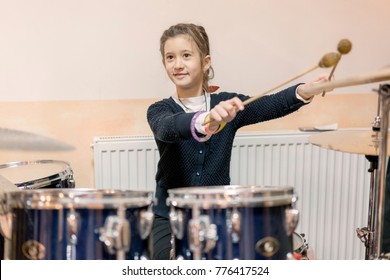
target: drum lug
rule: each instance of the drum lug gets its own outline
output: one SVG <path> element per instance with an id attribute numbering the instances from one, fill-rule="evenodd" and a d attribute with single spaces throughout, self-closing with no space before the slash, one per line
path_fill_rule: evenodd
<path id="1" fill-rule="evenodd" d="M 100 229 L 100 240 L 105 244 L 107 249 L 110 254 L 114 254 L 118 251 L 123 251 L 128 252 L 130 248 L 131 231 L 129 223 L 126 219 L 115 216 L 108 216 L 105 222 L 104 227 Z"/>
<path id="2" fill-rule="evenodd" d="M 77 212 L 71 211 L 72 212 L 68 213 L 66 220 L 67 220 L 67 238 L 68 244 L 73 245 L 77 245 L 77 237 L 79 225 L 79 216 Z"/>
<path id="3" fill-rule="evenodd" d="M 211 224 L 209 216 L 205 215 L 200 215 L 198 219 L 191 219 L 189 223 L 189 245 L 192 252 L 204 252 L 206 253 L 214 249 L 216 242 L 218 239 L 217 231 L 217 227 L 215 224 Z"/>
<path id="4" fill-rule="evenodd" d="M 67 214 L 66 220 L 67 226 L 67 259 L 70 260 L 75 260 L 76 258 L 76 246 L 78 242 L 77 234 L 78 235 L 80 217 L 79 217 L 78 213 L 73 210 L 71 212 Z"/>
<path id="5" fill-rule="evenodd" d="M 0 231 L 4 238 L 11 240 L 12 230 L 12 214 L 10 213 L 2 214 L 4 213 L 0 214 Z"/>
<path id="6" fill-rule="evenodd" d="M 175 235 L 177 239 L 181 240 L 183 238 L 184 234 L 184 225 L 183 227 L 184 219 L 184 215 L 182 211 L 178 210 L 171 209 L 169 216 L 171 226 L 173 234 Z"/>
<path id="7" fill-rule="evenodd" d="M 9 207 L 7 207 L 5 193 L 1 193 L 0 196 L 0 203 L 1 201 L 0 210 L 0 232 L 3 236 L 4 238 L 11 239 L 12 231 L 12 215 L 9 210 Z"/>
<path id="8" fill-rule="evenodd" d="M 236 209 L 234 209 L 231 215 L 232 231 L 232 238 L 234 243 L 238 243 L 240 241 L 241 231 L 241 216 L 240 212 Z"/>
<path id="9" fill-rule="evenodd" d="M 140 213 L 140 217 L 139 219 L 138 226 L 139 232 L 141 239 L 146 239 L 149 235 L 151 231 L 154 219 L 154 215 L 152 210 L 150 207 L 146 210 L 142 210 Z"/>
<path id="10" fill-rule="evenodd" d="M 67 188 L 75 188 L 75 180 L 72 178 L 74 177 L 70 178 L 67 182 Z"/>
<path id="11" fill-rule="evenodd" d="M 286 230 L 288 235 L 292 235 L 296 228 L 298 224 L 299 218 L 299 211 L 296 209 L 290 208 L 285 210 L 287 211 L 285 212 L 286 216 Z"/>

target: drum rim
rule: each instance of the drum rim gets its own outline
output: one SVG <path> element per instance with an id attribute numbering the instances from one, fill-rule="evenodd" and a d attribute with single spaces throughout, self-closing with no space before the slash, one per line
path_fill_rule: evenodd
<path id="1" fill-rule="evenodd" d="M 60 164 L 64 165 L 64 169 L 57 173 L 52 174 L 48 174 L 48 176 L 35 179 L 23 182 L 13 182 L 17 187 L 21 189 L 38 189 L 47 186 L 51 185 L 54 181 L 62 181 L 65 179 L 72 179 L 73 175 L 73 172 L 70 166 L 69 162 L 61 160 L 28 160 L 24 161 L 16 161 L 0 164 L 0 169 L 11 168 L 22 166 L 32 165 L 39 164 L 47 164 L 51 163 Z"/>
<path id="2" fill-rule="evenodd" d="M 184 208 L 197 206 L 205 209 L 216 208 L 238 207 L 247 206 L 264 206 L 268 207 L 292 204 L 298 199 L 292 186 L 275 186 L 233 185 L 227 185 L 225 186 L 216 186 L 194 187 L 172 189 L 168 190 L 169 195 L 167 199 L 167 205 Z M 195 192 L 198 190 L 202 190 L 199 192 Z"/>
<path id="3" fill-rule="evenodd" d="M 150 205 L 154 202 L 154 197 L 153 192 L 149 191 L 133 190 L 105 189 L 80 188 L 76 189 L 43 189 L 18 191 L 5 193 L 5 203 L 7 210 L 14 208 L 37 209 L 43 210 L 48 209 L 61 209 L 68 208 L 77 209 L 81 208 L 94 209 L 100 209 L 124 207 L 142 207 Z"/>

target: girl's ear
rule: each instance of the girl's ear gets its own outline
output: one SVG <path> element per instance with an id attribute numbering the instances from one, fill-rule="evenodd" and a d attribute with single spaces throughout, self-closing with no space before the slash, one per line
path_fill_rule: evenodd
<path id="1" fill-rule="evenodd" d="M 211 64 L 211 57 L 212 56 L 208 55 L 204 57 L 203 62 L 203 71 L 205 72 L 210 68 Z"/>

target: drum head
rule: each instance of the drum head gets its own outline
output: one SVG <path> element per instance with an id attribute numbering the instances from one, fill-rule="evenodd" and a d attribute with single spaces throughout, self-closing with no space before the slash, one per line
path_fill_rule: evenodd
<path id="1" fill-rule="evenodd" d="M 72 171 L 68 163 L 64 161 L 46 160 L 41 160 L 37 161 L 25 161 L 5 163 L 0 165 L 0 175 L 6 178 L 15 185 L 19 188 L 35 189 L 43 187 L 50 185 L 52 181 L 57 180 L 63 180 L 67 178 L 72 175 Z"/>
<path id="2" fill-rule="evenodd" d="M 293 188 L 289 186 L 254 186 L 250 185 L 246 186 L 234 185 L 229 185 L 225 186 L 216 186 L 194 187 L 172 189 L 168 190 L 169 196 L 167 202 L 173 206 L 182 207 L 191 207 L 195 205 L 207 209 L 216 207 L 223 208 L 237 206 L 263 206 L 270 207 L 290 204 L 296 201 L 296 197 L 294 194 Z"/>

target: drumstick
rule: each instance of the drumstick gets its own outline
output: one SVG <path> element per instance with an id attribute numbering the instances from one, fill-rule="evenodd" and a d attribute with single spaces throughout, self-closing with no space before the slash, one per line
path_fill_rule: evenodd
<path id="1" fill-rule="evenodd" d="M 332 77 L 337 66 L 339 61 L 340 61 L 342 55 L 348 54 L 351 50 L 352 46 L 352 43 L 347 39 L 342 39 L 338 44 L 338 48 L 337 46 L 338 51 L 340 54 L 340 59 L 336 62 L 331 71 L 328 78 L 330 80 Z M 322 97 L 324 97 L 326 92 L 325 90 L 322 94 Z"/>
<path id="2" fill-rule="evenodd" d="M 337 63 L 340 58 L 340 54 L 335 52 L 331 52 L 326 54 L 321 58 L 321 59 L 318 64 L 317 64 L 303 72 L 291 78 L 276 86 L 248 99 L 243 102 L 244 107 L 245 106 L 254 101 L 273 91 L 282 86 L 308 73 L 315 70 L 320 67 L 322 68 L 326 68 L 331 67 Z M 208 121 L 201 124 L 204 126 L 208 124 L 212 123 L 212 121 Z"/>
<path id="3" fill-rule="evenodd" d="M 243 103 L 244 106 L 260 98 L 265 95 L 290 82 L 320 67 L 323 68 L 327 68 L 337 64 L 336 63 L 340 60 L 340 54 L 335 52 L 331 52 L 324 55 L 317 65 L 316 65 L 301 73 L 291 78 L 276 86 L 246 100 Z"/>
<path id="4" fill-rule="evenodd" d="M 319 91 L 327 90 L 331 90 L 335 88 L 366 84 L 380 82 L 390 80 L 390 67 L 377 71 L 373 72 L 345 78 L 333 81 L 323 82 L 324 83 L 310 85 L 306 88 L 301 89 L 303 94 L 313 94 Z"/>

